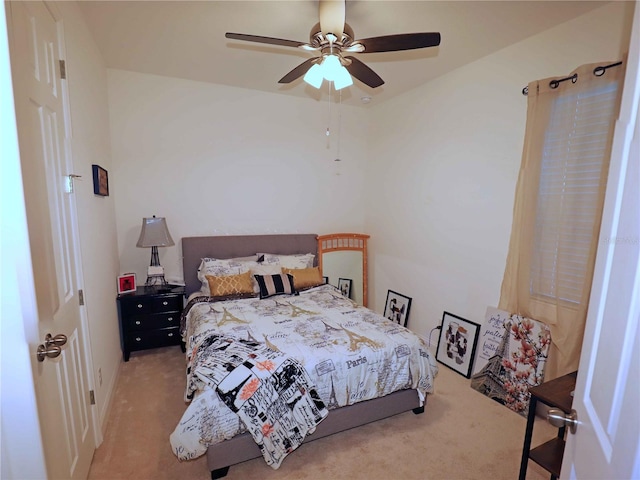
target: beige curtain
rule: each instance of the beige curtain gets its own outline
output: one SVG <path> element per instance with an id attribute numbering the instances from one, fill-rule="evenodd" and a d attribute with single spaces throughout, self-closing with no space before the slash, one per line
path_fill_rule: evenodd
<path id="1" fill-rule="evenodd" d="M 528 110 L 523 155 L 516 191 L 510 246 L 501 290 L 500 309 L 541 321 L 551 328 L 552 344 L 546 367 L 545 380 L 553 379 L 578 368 L 599 233 L 614 125 L 618 115 L 625 64 L 609 68 L 600 77 L 594 74 L 595 67 L 611 65 L 614 61 L 582 66 L 566 77 L 556 77 L 531 82 L 528 86 Z M 560 163 L 569 165 L 568 170 L 590 170 L 598 179 L 589 201 L 564 190 L 563 168 L 550 168 L 548 157 L 560 155 Z M 606 115 L 601 114 L 602 102 L 593 92 L 608 91 Z M 578 248 L 585 259 L 582 269 L 576 269 L 573 256 Z M 595 120 L 576 124 L 572 109 L 584 116 L 593 116 Z M 589 218 L 581 224 L 582 232 L 566 225 L 584 216 Z M 548 183 L 555 184 L 561 193 L 548 200 Z M 599 145 L 591 146 L 589 129 L 598 130 Z M 559 83 L 552 89 L 552 81 L 568 77 L 574 78 Z M 540 244 L 545 241 L 553 245 L 541 250 Z M 580 136 L 582 145 L 574 146 L 576 135 Z M 609 125 L 602 126 L 604 115 Z M 598 155 L 602 158 L 597 162 L 592 158 Z"/>

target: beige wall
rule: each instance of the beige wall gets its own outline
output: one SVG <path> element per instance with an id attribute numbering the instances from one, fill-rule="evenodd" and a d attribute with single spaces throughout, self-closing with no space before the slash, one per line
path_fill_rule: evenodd
<path id="1" fill-rule="evenodd" d="M 366 110 L 342 105 L 341 163 L 335 163 L 340 108 L 333 104 L 329 146 L 326 134 L 329 118 L 329 103 L 237 88 L 109 69 L 109 104 L 113 166 L 110 172 L 116 211 L 120 264 L 121 272 L 135 272 L 141 282 L 145 281 L 151 250 L 136 247 L 143 216 L 165 216 L 176 246 L 158 249 L 168 280 L 182 280 L 180 239 L 185 236 L 222 234 L 277 233 L 329 233 L 337 231 L 361 231 L 364 223 L 364 170 L 367 164 Z"/>
<path id="2" fill-rule="evenodd" d="M 382 312 L 388 288 L 413 297 L 408 326 L 425 337 L 441 320 L 444 310 L 482 324 L 487 306 L 497 306 L 509 241 L 514 193 L 523 143 L 527 102 L 520 90 L 531 80 L 566 74 L 581 64 L 619 59 L 627 49 L 633 5 L 627 1 L 613 3 L 465 66 L 373 109 L 370 125 L 369 163 L 366 173 L 367 203 L 365 231 L 370 235 L 370 307 Z"/>
<path id="3" fill-rule="evenodd" d="M 98 197 L 93 194 L 92 164 L 98 164 L 110 171 L 111 167 L 107 96 L 106 67 L 89 31 L 86 26 L 75 2 L 57 2 L 56 6 L 62 14 L 64 23 L 71 123 L 71 151 L 74 173 L 83 177 L 74 182 L 82 256 L 83 287 L 85 295 L 85 318 L 88 324 L 90 336 L 89 345 L 93 361 L 94 388 L 100 421 L 104 422 L 110 398 L 113 391 L 121 358 L 116 306 L 116 279 L 118 267 L 114 196 Z"/>

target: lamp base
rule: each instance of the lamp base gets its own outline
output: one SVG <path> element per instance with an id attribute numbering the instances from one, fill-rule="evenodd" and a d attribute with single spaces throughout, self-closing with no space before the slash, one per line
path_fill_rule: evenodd
<path id="1" fill-rule="evenodd" d="M 147 287 L 157 287 L 159 286 L 163 287 L 168 285 L 168 283 L 165 278 L 164 274 L 160 275 L 152 275 L 148 276 L 145 285 Z"/>

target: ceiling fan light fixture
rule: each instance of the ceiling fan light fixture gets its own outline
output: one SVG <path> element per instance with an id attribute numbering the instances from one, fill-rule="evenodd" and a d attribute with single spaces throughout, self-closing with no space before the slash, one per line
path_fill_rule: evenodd
<path id="1" fill-rule="evenodd" d="M 334 55 L 326 55 L 322 62 L 314 64 L 307 72 L 303 78 L 305 82 L 317 89 L 320 88 L 324 79 L 334 82 L 334 88 L 337 90 L 353 85 L 353 81 L 351 76 L 345 67 L 341 63 L 339 58 Z"/>
<path id="2" fill-rule="evenodd" d="M 377 88 L 384 84 L 384 80 L 369 67 L 355 57 L 344 54 L 392 52 L 440 46 L 441 36 L 439 32 L 427 32 L 405 33 L 372 37 L 364 39 L 357 39 L 350 25 L 345 22 L 345 13 L 346 0 L 317 0 L 319 11 L 319 22 L 312 27 L 308 43 L 278 38 L 227 32 L 225 37 L 230 39 L 297 48 L 307 51 L 319 52 L 319 56 L 305 60 L 279 80 L 278 84 L 289 84 L 303 76 L 305 82 L 318 89 L 322 87 L 323 78 L 336 83 L 336 90 L 354 84 L 351 75 L 370 88 Z"/>
<path id="3" fill-rule="evenodd" d="M 351 76 L 345 67 L 341 66 L 336 75 L 334 81 L 334 88 L 337 90 L 353 85 L 353 81 Z"/>
<path id="4" fill-rule="evenodd" d="M 318 64 L 314 64 L 307 72 L 304 76 L 303 79 L 305 82 L 317 89 L 319 89 L 322 83 L 324 78 L 323 73 L 323 68 Z"/>
<path id="5" fill-rule="evenodd" d="M 340 70 L 342 67 L 338 57 L 335 55 L 330 54 L 325 57 L 322 63 L 324 78 L 330 81 L 334 81 L 339 74 Z"/>

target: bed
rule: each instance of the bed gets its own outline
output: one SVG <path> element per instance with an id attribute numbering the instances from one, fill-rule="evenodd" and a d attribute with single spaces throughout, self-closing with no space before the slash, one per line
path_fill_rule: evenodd
<path id="1" fill-rule="evenodd" d="M 344 298 L 340 299 L 340 292 L 329 285 L 317 285 L 296 295 L 275 296 L 262 300 L 255 298 L 228 299 L 207 305 L 200 292 L 204 283 L 197 273 L 203 258 L 230 259 L 250 257 L 262 252 L 285 256 L 313 254 L 313 265 L 317 265 L 318 242 L 316 234 L 285 234 L 281 235 L 262 235 L 187 237 L 182 239 L 183 261 L 186 294 L 188 298 L 198 297 L 187 304 L 186 317 L 183 332 L 189 363 L 194 359 L 188 353 L 199 349 L 189 344 L 206 335 L 212 335 L 218 339 L 227 334 L 241 335 L 259 349 L 263 341 L 276 350 L 291 350 L 290 355 L 299 359 L 317 384 L 317 391 L 329 413 L 311 428 L 312 433 L 303 438 L 304 443 L 384 418 L 411 410 L 416 414 L 423 413 L 427 399 L 426 393 L 432 392 L 432 381 L 437 373 L 437 365 L 422 340 L 405 329 L 388 321 L 381 316 Z M 365 327 L 371 329 L 370 339 L 374 343 L 382 343 L 374 337 L 382 332 L 402 343 L 395 346 L 395 355 L 402 351 L 408 356 L 405 376 L 395 382 L 403 383 L 396 392 L 382 391 L 380 397 L 360 400 L 347 376 L 346 398 L 336 401 L 334 390 L 342 392 L 345 388 L 334 388 L 335 375 L 331 381 L 331 395 L 326 384 L 326 374 L 321 381 L 318 372 L 325 374 L 327 368 L 301 353 L 302 349 L 288 344 L 295 341 L 297 333 L 281 330 L 283 324 L 306 325 L 320 325 L 335 331 L 353 323 L 340 323 L 338 315 L 354 315 L 367 319 Z M 249 431 L 232 436 L 228 432 L 225 439 L 199 439 L 200 444 L 206 443 L 206 457 L 212 479 L 224 477 L 232 465 L 266 455 Z M 194 435 L 194 429 L 202 436 L 202 424 L 209 421 L 198 420 L 197 424 L 189 423 L 196 414 L 188 410 L 195 404 L 194 399 L 171 437 L 174 451 L 182 460 L 201 454 L 186 452 L 190 440 L 181 440 L 185 434 Z M 282 319 L 281 313 L 272 315 L 278 330 L 264 320 L 270 313 L 258 320 L 252 318 L 255 305 L 275 309 L 287 305 L 304 314 L 314 314 L 308 323 L 294 323 L 300 319 Z M 212 326 L 206 320 L 206 309 L 219 312 L 231 312 L 242 321 L 224 330 L 219 321 Z M 187 398 L 192 384 L 191 393 L 201 406 L 205 404 L 203 398 L 212 396 L 210 392 L 203 393 L 193 386 L 193 377 L 188 377 Z M 343 363 L 354 366 L 367 361 L 355 349 L 351 358 Z M 334 309 L 330 311 L 331 318 L 315 315 L 325 304 Z M 419 379 L 412 378 L 412 372 L 419 372 Z M 207 415 L 216 410 L 207 408 Z M 412 344 L 410 354 L 406 344 Z M 396 372 L 400 367 L 395 367 L 389 370 Z M 353 337 L 351 330 L 343 330 Z M 277 337 L 288 337 L 286 341 Z M 188 372 L 194 367 L 190 363 Z"/>

